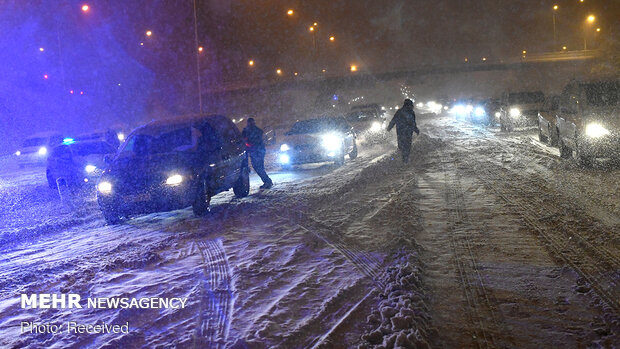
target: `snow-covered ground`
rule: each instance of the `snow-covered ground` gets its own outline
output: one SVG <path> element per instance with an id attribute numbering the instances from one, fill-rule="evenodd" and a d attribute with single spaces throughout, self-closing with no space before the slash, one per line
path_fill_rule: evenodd
<path id="1" fill-rule="evenodd" d="M 139 216 L 119 226 L 106 226 L 98 210 L 92 188 L 63 196 L 47 187 L 43 169 L 4 168 L 0 174 L 0 346 L 5 347 L 276 347 L 558 347 L 612 347 L 620 342 L 620 168 L 603 164 L 585 170 L 573 162 L 559 159 L 557 151 L 537 142 L 531 129 L 503 135 L 494 129 L 477 128 L 443 116 L 420 116 L 422 135 L 415 140 L 411 164 L 402 165 L 391 137 L 383 144 L 361 148 L 359 157 L 340 167 L 328 164 L 308 165 L 281 172 L 272 162 L 268 167 L 276 185 L 271 190 L 259 191 L 260 180 L 253 174 L 251 195 L 241 200 L 226 192 L 214 198 L 211 215 L 195 218 L 190 209 Z M 21 309 L 19 296 L 24 293 L 75 293 L 87 297 L 188 297 L 183 309 Z M 125 324 L 129 323 L 128 334 L 19 333 L 22 321 L 41 323 Z"/>

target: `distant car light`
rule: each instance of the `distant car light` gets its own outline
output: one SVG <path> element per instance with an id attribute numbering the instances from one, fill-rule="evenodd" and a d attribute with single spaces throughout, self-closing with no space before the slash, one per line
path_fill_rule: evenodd
<path id="1" fill-rule="evenodd" d="M 460 105 L 455 105 L 452 109 L 453 112 L 458 114 L 462 114 L 466 112 L 465 106 L 458 104 Z"/>
<path id="2" fill-rule="evenodd" d="M 183 177 L 180 175 L 176 174 L 167 178 L 166 183 L 168 185 L 177 185 L 183 182 Z"/>
<path id="3" fill-rule="evenodd" d="M 501 114 L 500 112 L 495 112 L 495 114 L 494 114 L 496 118 L 498 118 L 502 115 Z"/>
<path id="4" fill-rule="evenodd" d="M 289 148 L 288 144 L 282 144 L 280 148 L 280 151 L 286 151 L 290 150 L 290 146 Z"/>
<path id="5" fill-rule="evenodd" d="M 606 128 L 601 125 L 597 123 L 591 123 L 586 126 L 585 130 L 585 134 L 589 137 L 596 138 L 598 138 L 609 135 L 610 132 Z"/>
<path id="6" fill-rule="evenodd" d="M 332 133 L 329 134 L 327 134 L 323 135 L 322 139 L 322 143 L 323 147 L 330 151 L 340 150 L 342 143 L 342 138 L 336 134 Z"/>
<path id="7" fill-rule="evenodd" d="M 43 156 L 47 154 L 47 148 L 45 147 L 41 147 L 40 149 L 39 147 L 38 154 L 41 156 Z"/>
<path id="8" fill-rule="evenodd" d="M 521 112 L 519 108 L 511 108 L 509 112 L 511 117 L 517 117 L 521 115 Z"/>
<path id="9" fill-rule="evenodd" d="M 109 182 L 105 181 L 98 183 L 98 191 L 103 194 L 107 194 L 111 193 L 112 189 L 112 184 Z"/>
<path id="10" fill-rule="evenodd" d="M 21 154 L 21 150 L 20 152 L 19 150 L 15 152 L 16 157 L 17 156 L 20 156 Z"/>
<path id="11" fill-rule="evenodd" d="M 471 105 L 467 105 L 465 108 L 466 112 L 472 112 L 473 110 L 473 106 Z"/>
<path id="12" fill-rule="evenodd" d="M 376 121 L 374 121 L 371 126 L 370 129 L 371 132 L 377 132 L 381 131 L 382 127 L 382 124 L 380 122 Z"/>
<path id="13" fill-rule="evenodd" d="M 126 136 L 122 133 L 117 133 L 117 136 L 118 140 L 122 142 L 123 140 L 124 142 L 125 137 Z"/>
<path id="14" fill-rule="evenodd" d="M 96 170 L 96 166 L 92 165 L 87 165 L 85 166 L 85 170 L 87 173 L 91 173 L 95 171 Z"/>
<path id="15" fill-rule="evenodd" d="M 485 115 L 485 111 L 484 108 L 480 107 L 476 107 L 478 108 L 475 108 L 474 115 L 477 117 L 481 117 Z"/>
<path id="16" fill-rule="evenodd" d="M 290 162 L 290 158 L 288 154 L 282 154 L 279 156 L 279 160 L 281 164 L 289 164 Z"/>

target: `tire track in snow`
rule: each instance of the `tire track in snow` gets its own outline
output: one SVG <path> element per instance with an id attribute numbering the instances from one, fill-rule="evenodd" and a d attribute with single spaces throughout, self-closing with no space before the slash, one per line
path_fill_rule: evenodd
<path id="1" fill-rule="evenodd" d="M 562 229 L 546 226 L 537 222 L 531 218 L 539 216 L 538 212 L 526 201 L 516 197 L 510 193 L 519 192 L 524 193 L 524 189 L 516 186 L 497 170 L 496 165 L 489 159 L 486 163 L 493 165 L 484 169 L 485 173 L 477 172 L 478 177 L 484 182 L 485 186 L 493 191 L 504 201 L 519 208 L 518 213 L 523 220 L 545 243 L 552 254 L 569 265 L 584 279 L 588 282 L 595 291 L 616 313 L 620 315 L 620 284 L 618 280 L 620 267 L 620 259 L 602 245 L 589 242 L 590 238 L 586 236 L 592 226 L 586 223 L 578 226 L 572 225 L 564 225 Z M 548 207 L 558 212 L 564 212 L 563 208 L 556 206 L 563 200 L 549 200 Z M 534 180 L 532 184 L 537 186 L 541 184 Z M 501 187 L 492 183 L 501 183 Z M 540 188 L 539 192 L 544 192 L 544 188 Z M 508 151 L 500 145 L 504 152 Z M 593 235 L 601 234 L 598 232 Z"/>
<path id="2" fill-rule="evenodd" d="M 439 148 L 441 159 L 440 164 L 445 176 L 446 190 L 446 202 L 453 207 L 450 214 L 450 241 L 454 253 L 455 263 L 466 300 L 469 306 L 471 321 L 477 325 L 473 338 L 478 348 L 493 348 L 498 346 L 494 333 L 503 333 L 503 338 L 507 338 L 511 345 L 513 344 L 505 325 L 501 316 L 496 313 L 491 297 L 485 286 L 484 281 L 480 273 L 476 258 L 472 250 L 469 218 L 465 209 L 464 194 L 460 182 L 460 177 L 453 161 L 445 152 L 443 148 Z M 450 169 L 445 165 L 450 165 Z"/>
<path id="3" fill-rule="evenodd" d="M 291 223 L 308 233 L 315 236 L 340 253 L 351 263 L 366 276 L 368 277 L 382 290 L 385 286 L 381 280 L 380 267 L 382 263 L 377 259 L 371 255 L 359 249 L 351 248 L 348 245 L 343 239 L 332 232 L 333 228 L 318 221 L 306 214 L 301 212 L 296 212 L 296 215 L 307 221 L 302 225 L 291 219 Z"/>
<path id="4" fill-rule="evenodd" d="M 226 346 L 232 318 L 232 312 L 234 304 L 233 287 L 229 264 L 221 239 L 196 242 L 202 257 L 203 263 L 203 271 L 205 278 L 202 282 L 202 295 L 197 333 L 195 339 L 195 347 L 223 348 Z"/>

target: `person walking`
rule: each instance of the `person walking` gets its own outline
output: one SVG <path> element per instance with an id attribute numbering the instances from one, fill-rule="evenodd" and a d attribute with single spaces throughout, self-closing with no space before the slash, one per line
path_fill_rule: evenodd
<path id="1" fill-rule="evenodd" d="M 419 130 L 417 127 L 415 115 L 413 108 L 413 101 L 409 99 L 405 99 L 403 107 L 398 110 L 387 127 L 388 133 L 395 125 L 396 127 L 398 147 L 401 152 L 403 162 L 408 163 L 411 150 L 412 137 L 414 132 L 419 135 Z"/>
<path id="2" fill-rule="evenodd" d="M 273 186 L 273 182 L 267 174 L 264 167 L 264 159 L 266 151 L 263 139 L 263 130 L 257 127 L 254 118 L 248 118 L 246 127 L 242 130 L 242 136 L 246 143 L 246 150 L 251 160 L 252 166 L 263 182 L 261 189 L 268 189 Z"/>

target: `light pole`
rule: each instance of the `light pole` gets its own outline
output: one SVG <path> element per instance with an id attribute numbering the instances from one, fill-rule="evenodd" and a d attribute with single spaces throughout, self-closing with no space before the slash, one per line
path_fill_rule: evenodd
<path id="1" fill-rule="evenodd" d="M 198 89 L 199 109 L 199 114 L 202 114 L 203 110 L 202 97 L 201 88 L 200 67 L 199 50 L 195 50 L 196 60 L 197 84 Z M 199 47 L 198 40 L 198 36 L 197 15 L 196 0 L 194 0 L 193 3 L 194 28 L 194 34 L 195 43 L 194 47 Z"/>
<path id="2" fill-rule="evenodd" d="M 557 44 L 556 29 L 556 12 L 558 11 L 559 7 L 558 5 L 554 5 L 553 8 L 553 35 L 554 51 L 555 49 Z"/>
<path id="3" fill-rule="evenodd" d="M 596 18 L 594 15 L 589 15 L 586 20 L 586 23 L 584 31 L 584 51 L 587 51 L 587 38 L 588 28 L 589 28 L 587 24 L 590 24 L 595 22 Z"/>

